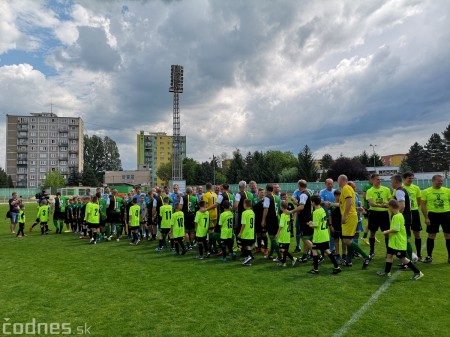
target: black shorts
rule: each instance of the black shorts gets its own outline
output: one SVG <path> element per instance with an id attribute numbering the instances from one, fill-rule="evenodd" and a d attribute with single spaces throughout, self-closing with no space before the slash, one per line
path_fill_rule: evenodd
<path id="1" fill-rule="evenodd" d="M 160 228 L 160 232 L 163 234 L 168 234 L 170 232 L 170 228 Z"/>
<path id="2" fill-rule="evenodd" d="M 63 220 L 65 219 L 65 215 L 64 213 L 59 211 L 55 211 L 53 215 L 53 219 L 56 220 Z"/>
<path id="3" fill-rule="evenodd" d="M 313 241 L 312 250 L 321 250 L 323 252 L 328 249 L 329 249 L 329 242 L 315 243 Z"/>
<path id="4" fill-rule="evenodd" d="M 290 244 L 288 243 L 280 243 L 279 245 L 279 249 L 282 250 L 290 251 L 289 250 L 289 248 Z"/>
<path id="5" fill-rule="evenodd" d="M 430 234 L 438 233 L 439 231 L 439 226 L 442 226 L 442 229 L 444 233 L 450 233 L 450 212 L 446 212 L 440 213 L 428 212 L 428 216 L 430 220 L 430 225 L 426 228 L 427 233 L 432 233 Z"/>
<path id="6" fill-rule="evenodd" d="M 397 258 L 401 259 L 406 257 L 406 250 L 397 250 L 390 247 L 388 247 L 387 250 L 387 254 L 390 254 L 397 257 Z"/>
<path id="7" fill-rule="evenodd" d="M 300 223 L 300 231 L 302 236 L 313 236 L 314 233 L 314 229 L 310 227 L 306 224 L 302 223 Z"/>
<path id="8" fill-rule="evenodd" d="M 194 213 L 188 212 L 189 213 L 185 213 L 185 221 L 184 223 L 185 231 L 188 232 L 192 230 L 195 230 L 195 222 L 194 224 L 195 217 Z"/>
<path id="9" fill-rule="evenodd" d="M 389 230 L 390 226 L 389 212 L 387 211 L 377 211 L 371 210 L 369 215 L 368 226 L 369 230 L 373 232 L 377 232 L 379 228 L 382 231 Z"/>
<path id="10" fill-rule="evenodd" d="M 99 228 L 100 224 L 99 223 L 93 224 L 95 223 L 87 223 L 89 229 L 94 229 Z"/>
<path id="11" fill-rule="evenodd" d="M 253 239 L 241 239 L 241 241 L 242 247 L 246 247 L 251 246 L 254 244 L 255 240 Z"/>
<path id="12" fill-rule="evenodd" d="M 279 226 L 277 224 L 276 226 L 272 225 L 269 227 L 264 227 L 266 228 L 269 235 L 271 235 L 275 236 L 277 234 Z"/>
<path id="13" fill-rule="evenodd" d="M 332 235 L 333 238 L 336 239 L 342 239 L 342 231 L 336 231 L 336 229 Z"/>
<path id="14" fill-rule="evenodd" d="M 234 243 L 234 242 L 233 238 L 230 238 L 226 239 L 220 239 L 221 244 L 222 246 L 233 245 Z"/>
<path id="15" fill-rule="evenodd" d="M 369 209 L 366 209 L 365 207 L 365 211 L 364 218 L 368 218 L 370 213 Z"/>
<path id="16" fill-rule="evenodd" d="M 128 229 L 133 230 L 139 230 L 140 228 L 140 226 L 130 226 L 130 228 Z"/>
<path id="17" fill-rule="evenodd" d="M 107 222 L 110 223 L 120 223 L 122 222 L 121 217 L 121 213 L 116 211 L 110 211 L 108 212 L 107 213 Z"/>
<path id="18" fill-rule="evenodd" d="M 420 217 L 419 210 L 413 210 L 411 211 L 412 215 L 412 222 L 411 229 L 414 231 L 421 231 L 422 229 L 421 221 Z"/>

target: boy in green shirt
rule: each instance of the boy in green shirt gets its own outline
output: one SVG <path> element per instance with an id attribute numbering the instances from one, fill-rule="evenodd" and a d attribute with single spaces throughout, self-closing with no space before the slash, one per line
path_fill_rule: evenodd
<path id="1" fill-rule="evenodd" d="M 172 206 L 170 205 L 170 201 L 169 197 L 164 197 L 163 200 L 163 205 L 160 207 L 159 212 L 160 219 L 161 219 L 159 235 L 159 247 L 156 248 L 157 251 L 162 251 L 163 247 L 165 246 L 165 242 L 166 238 L 170 231 L 170 227 L 172 214 Z"/>
<path id="2" fill-rule="evenodd" d="M 187 250 L 184 245 L 183 240 L 185 235 L 184 220 L 184 214 L 182 211 L 182 205 L 180 202 L 176 202 L 174 206 L 175 211 L 172 215 L 171 222 L 171 229 L 169 234 L 171 235 L 175 243 L 175 251 L 176 249 L 175 257 L 180 255 L 179 249 L 181 245 L 182 251 L 181 256 L 186 254 Z"/>
<path id="3" fill-rule="evenodd" d="M 129 224 L 132 237 L 132 241 L 129 245 L 138 245 L 140 241 L 138 237 L 137 232 L 138 231 L 140 227 L 141 213 L 141 208 L 139 204 L 138 206 L 138 202 L 137 198 L 133 198 L 132 201 L 132 205 L 129 209 Z"/>
<path id="4" fill-rule="evenodd" d="M 226 263 L 227 259 L 226 257 L 227 255 L 227 247 L 228 249 L 228 253 L 232 255 L 233 260 L 236 259 L 236 254 L 233 250 L 234 241 L 233 238 L 234 216 L 232 212 L 232 200 L 226 200 L 222 202 L 222 207 L 223 211 L 220 215 L 219 222 L 220 230 L 221 230 L 220 234 L 220 238 L 222 250 L 222 257 L 221 261 Z"/>
<path id="5" fill-rule="evenodd" d="M 91 236 L 90 243 L 92 244 L 96 244 L 97 238 L 98 232 L 99 234 L 100 218 L 100 211 L 98 201 L 98 197 L 94 195 L 91 202 L 86 203 L 86 210 L 85 217 L 86 225 L 88 228 Z"/>
<path id="6" fill-rule="evenodd" d="M 208 250 L 208 246 L 206 238 L 209 227 L 209 213 L 207 210 L 208 204 L 203 200 L 198 203 L 200 209 L 196 213 L 195 220 L 194 220 L 196 231 L 196 240 L 198 244 L 198 251 L 199 255 L 195 258 L 202 260 L 203 258 L 203 250 L 204 248 L 208 258 L 210 254 Z"/>
<path id="7" fill-rule="evenodd" d="M 242 247 L 244 257 L 243 265 L 251 266 L 251 261 L 253 258 L 251 250 L 252 246 L 255 241 L 255 214 L 252 209 L 252 201 L 248 199 L 244 199 L 244 211 L 241 217 L 241 228 L 237 238 L 241 239 Z"/>
<path id="8" fill-rule="evenodd" d="M 387 252 L 385 270 L 381 270 L 377 272 L 377 275 L 382 276 L 391 277 L 391 269 L 393 262 L 393 256 L 395 255 L 400 258 L 403 264 L 408 266 L 409 269 L 413 271 L 414 275 L 410 279 L 414 281 L 421 278 L 425 275 L 406 257 L 407 242 L 407 238 L 405 225 L 405 221 L 403 215 L 399 210 L 399 202 L 392 198 L 388 203 L 389 209 L 393 215 L 391 221 L 389 230 L 385 230 L 382 234 L 389 235 L 388 247 Z"/>
<path id="9" fill-rule="evenodd" d="M 313 220 L 308 222 L 309 226 L 314 229 L 314 232 L 312 242 L 312 251 L 314 268 L 308 272 L 311 274 L 318 274 L 319 258 L 317 250 L 321 250 L 323 254 L 327 255 L 330 259 L 334 267 L 332 273 L 337 274 L 341 272 L 341 270 L 337 263 L 335 256 L 331 252 L 329 248 L 330 236 L 329 232 L 327 219 L 327 215 L 325 211 L 321 206 L 321 200 L 320 196 L 315 195 L 311 197 L 311 201 L 314 208 L 313 215 L 312 214 Z"/>
<path id="10" fill-rule="evenodd" d="M 289 252 L 289 248 L 291 237 L 291 215 L 283 213 L 284 210 L 288 210 L 289 204 L 287 200 L 283 200 L 280 204 L 281 210 L 282 212 L 280 218 L 279 227 L 274 239 L 278 242 L 280 250 L 282 254 L 282 261 L 276 264 L 283 267 L 286 267 L 286 258 L 289 257 L 292 262 L 292 266 L 294 267 L 297 261 L 297 258 L 294 258 Z"/>
<path id="11" fill-rule="evenodd" d="M 41 201 L 41 205 L 38 209 L 38 212 L 36 222 L 40 224 L 41 231 L 41 235 L 46 234 L 48 234 L 48 228 L 49 212 L 49 208 L 47 204 L 47 200 L 45 199 Z"/>
<path id="12" fill-rule="evenodd" d="M 19 207 L 20 207 L 18 223 L 19 223 L 19 229 L 16 235 L 16 237 L 20 238 L 28 236 L 24 233 L 25 224 L 26 220 L 25 213 L 25 206 L 22 202 Z"/>

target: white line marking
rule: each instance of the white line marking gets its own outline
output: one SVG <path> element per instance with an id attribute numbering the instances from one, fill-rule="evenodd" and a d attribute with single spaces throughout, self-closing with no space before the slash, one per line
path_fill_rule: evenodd
<path id="1" fill-rule="evenodd" d="M 369 308 L 388 288 L 393 281 L 397 278 L 400 273 L 401 272 L 397 271 L 392 274 L 392 277 L 388 278 L 383 284 L 369 299 L 366 303 L 362 305 L 360 309 L 354 313 L 350 319 L 336 332 L 331 337 L 340 337 L 347 333 L 350 327 L 359 320 L 362 316 Z"/>
<path id="2" fill-rule="evenodd" d="M 361 317 L 368 309 L 387 289 L 394 280 L 401 274 L 400 269 L 392 274 L 392 277 L 386 280 L 383 284 L 369 299 L 366 303 L 362 305 L 360 309 L 354 313 L 348 321 L 336 332 L 331 337 L 340 337 L 345 335 L 348 331 L 351 326 L 358 321 Z M 424 243 L 421 248 L 423 250 L 427 246 Z"/>

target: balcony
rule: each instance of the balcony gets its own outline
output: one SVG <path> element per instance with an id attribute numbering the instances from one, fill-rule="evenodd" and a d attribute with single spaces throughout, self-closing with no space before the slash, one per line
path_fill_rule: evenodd
<path id="1" fill-rule="evenodd" d="M 19 133 L 17 136 L 18 139 L 28 139 L 28 134 L 26 133 Z"/>
<path id="2" fill-rule="evenodd" d="M 59 147 L 68 147 L 68 143 L 66 142 L 61 142 L 59 145 Z"/>
<path id="3" fill-rule="evenodd" d="M 78 135 L 69 135 L 69 140 L 78 140 Z"/>
<path id="4" fill-rule="evenodd" d="M 18 153 L 26 153 L 28 152 L 26 147 L 20 146 L 22 147 L 18 147 L 17 152 Z"/>
<path id="5" fill-rule="evenodd" d="M 67 133 L 68 132 L 68 128 L 66 127 L 60 127 L 59 130 L 60 133 Z"/>
<path id="6" fill-rule="evenodd" d="M 17 128 L 19 131 L 28 131 L 28 125 L 19 124 Z"/>
<path id="7" fill-rule="evenodd" d="M 67 156 L 61 155 L 60 155 L 58 159 L 60 161 L 67 161 L 68 160 L 68 156 L 66 155 Z"/>
<path id="8" fill-rule="evenodd" d="M 17 167 L 27 167 L 27 162 L 25 161 L 18 161 L 17 163 Z"/>
<path id="9" fill-rule="evenodd" d="M 18 124 L 27 125 L 28 124 L 28 120 L 24 120 L 18 119 Z"/>
<path id="10" fill-rule="evenodd" d="M 18 155 L 17 160 L 24 161 L 28 160 L 27 159 L 27 155 Z"/>
<path id="11" fill-rule="evenodd" d="M 78 149 L 69 149 L 69 153 L 71 153 L 74 154 L 72 153 L 77 154 L 78 153 Z"/>

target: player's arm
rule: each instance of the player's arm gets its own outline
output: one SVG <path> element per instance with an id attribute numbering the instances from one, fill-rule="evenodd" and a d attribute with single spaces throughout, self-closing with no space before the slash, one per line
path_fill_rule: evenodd
<path id="1" fill-rule="evenodd" d="M 243 216 L 241 222 L 241 228 L 239 233 L 238 236 L 240 238 L 242 233 L 244 230 L 246 226 L 246 220 Z"/>
<path id="2" fill-rule="evenodd" d="M 278 229 L 276 234 L 274 238 L 276 240 L 277 240 L 280 232 L 282 228 L 283 227 L 278 226 Z"/>
<path id="3" fill-rule="evenodd" d="M 239 203 L 241 196 L 238 192 L 235 197 L 235 199 L 233 207 L 236 211 L 238 208 Z"/>
<path id="4" fill-rule="evenodd" d="M 428 226 L 430 225 L 430 221 L 428 216 L 427 203 L 426 199 L 422 200 L 421 201 L 421 208 L 423 216 L 424 216 L 426 225 Z"/>

